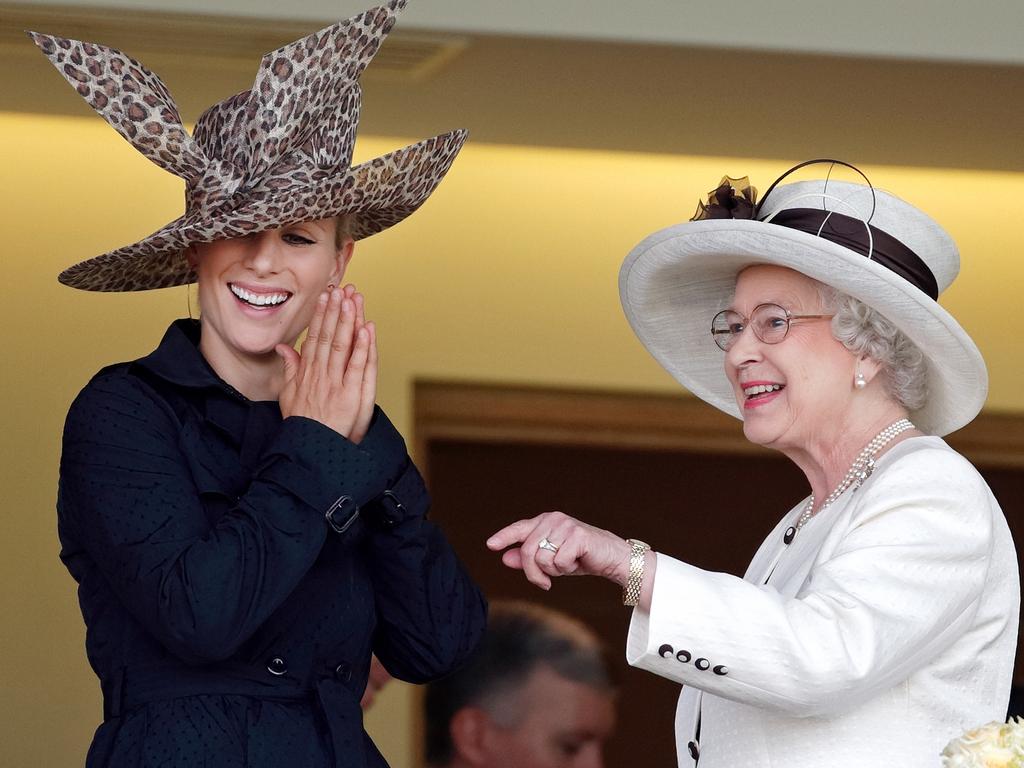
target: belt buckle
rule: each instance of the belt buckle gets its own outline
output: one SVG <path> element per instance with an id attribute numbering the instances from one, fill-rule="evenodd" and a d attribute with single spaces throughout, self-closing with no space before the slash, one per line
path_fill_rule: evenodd
<path id="1" fill-rule="evenodd" d="M 348 530 L 359 516 L 360 508 L 351 497 L 347 495 L 343 495 L 331 505 L 325 514 L 325 518 L 333 530 L 340 534 Z"/>

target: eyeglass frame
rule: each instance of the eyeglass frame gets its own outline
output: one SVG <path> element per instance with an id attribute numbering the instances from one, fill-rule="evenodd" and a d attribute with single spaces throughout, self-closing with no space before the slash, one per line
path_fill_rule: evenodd
<path id="1" fill-rule="evenodd" d="M 743 330 L 750 326 L 755 337 L 764 344 L 779 344 L 787 338 L 793 320 L 834 318 L 835 314 L 795 314 L 781 305 L 774 302 L 764 302 L 754 307 L 750 316 L 744 316 L 735 310 L 727 308 L 720 311 L 713 316 L 710 329 L 713 340 L 718 348 L 727 353 L 740 334 L 734 334 L 730 332 L 716 332 L 715 325 L 717 318 L 728 313 L 738 314 L 743 319 Z M 770 341 L 763 338 L 758 332 L 755 327 L 750 325 L 749 320 L 763 307 L 778 307 L 785 315 L 786 329 L 781 338 L 776 341 Z M 725 336 L 733 341 L 727 346 L 723 346 L 719 341 L 719 336 Z"/>

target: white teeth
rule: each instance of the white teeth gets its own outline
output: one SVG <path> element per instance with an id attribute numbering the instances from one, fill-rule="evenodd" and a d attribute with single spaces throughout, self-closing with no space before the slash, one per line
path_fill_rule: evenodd
<path id="1" fill-rule="evenodd" d="M 271 306 L 280 304 L 287 300 L 289 296 L 287 293 L 269 294 L 256 294 L 233 284 L 229 284 L 230 289 L 234 295 L 249 304 L 255 306 Z"/>
<path id="2" fill-rule="evenodd" d="M 752 387 L 744 387 L 744 391 L 747 396 L 751 396 L 779 390 L 782 388 L 780 384 L 772 384 L 768 385 L 756 385 Z"/>

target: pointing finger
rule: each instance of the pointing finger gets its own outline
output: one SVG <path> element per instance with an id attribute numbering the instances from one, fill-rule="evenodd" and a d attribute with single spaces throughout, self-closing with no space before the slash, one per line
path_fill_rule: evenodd
<path id="1" fill-rule="evenodd" d="M 517 521 L 496 532 L 486 542 L 486 546 L 493 551 L 498 551 L 525 540 L 535 526 L 536 517 L 530 519 Z"/>

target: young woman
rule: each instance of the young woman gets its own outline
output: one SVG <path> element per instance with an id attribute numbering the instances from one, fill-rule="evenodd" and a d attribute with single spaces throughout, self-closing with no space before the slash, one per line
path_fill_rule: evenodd
<path id="1" fill-rule="evenodd" d="M 186 179 L 186 214 L 141 242 L 79 264 L 61 274 L 62 283 L 89 290 L 141 290 L 198 281 L 202 319 L 174 322 L 153 354 L 98 372 L 73 403 L 65 426 L 58 505 L 62 558 L 79 585 L 89 658 L 104 690 L 104 716 L 86 762 L 91 766 L 347 766 L 384 765 L 362 728 L 360 702 L 373 652 L 395 678 L 421 683 L 450 672 L 472 651 L 484 629 L 485 603 L 440 532 L 425 520 L 428 494 L 399 434 L 376 405 L 377 336 L 360 293 L 342 283 L 356 240 L 393 225 L 418 207 L 440 181 L 466 137 L 462 131 L 440 136 L 353 168 L 350 162 L 359 104 L 358 78 L 405 3 L 396 0 L 265 56 L 253 88 L 210 107 L 189 137 L 160 79 L 121 53 L 101 46 L 36 34 L 33 39 L 72 84 L 137 150 Z M 308 326 L 300 353 L 293 346 Z"/>

